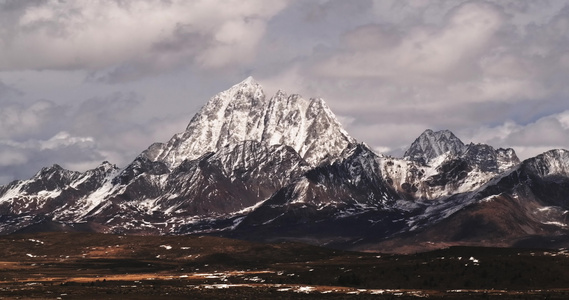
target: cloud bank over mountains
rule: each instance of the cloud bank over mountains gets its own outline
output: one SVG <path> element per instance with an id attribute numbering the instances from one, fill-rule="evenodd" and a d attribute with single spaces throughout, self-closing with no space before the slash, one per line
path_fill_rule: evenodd
<path id="1" fill-rule="evenodd" d="M 214 94 L 252 74 L 272 95 L 278 88 L 307 97 L 324 97 L 351 135 L 384 153 L 400 155 L 405 147 L 426 128 L 451 130 L 467 141 L 487 143 L 497 147 L 513 147 L 522 159 L 552 148 L 569 148 L 569 89 L 565 81 L 569 76 L 569 1 L 396 1 L 392 0 L 328 1 L 180 1 L 170 0 L 120 1 L 21 1 L 5 0 L 0 4 L 0 182 L 29 177 L 41 167 L 57 163 L 67 168 L 83 170 L 106 160 L 123 166 L 152 142 L 167 140 L 175 133 L 183 130 L 195 112 Z"/>

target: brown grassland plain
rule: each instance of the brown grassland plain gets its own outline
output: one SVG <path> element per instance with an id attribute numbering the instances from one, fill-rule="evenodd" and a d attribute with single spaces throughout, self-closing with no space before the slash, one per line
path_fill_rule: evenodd
<path id="1" fill-rule="evenodd" d="M 133 236 L 86 233 L 37 233 L 0 236 L 0 299 L 352 299 L 418 299 L 425 297 L 432 299 L 569 299 L 569 251 L 562 250 L 455 247 L 408 255 L 352 252 L 322 248 L 298 243 L 281 243 L 265 244 L 207 236 Z"/>

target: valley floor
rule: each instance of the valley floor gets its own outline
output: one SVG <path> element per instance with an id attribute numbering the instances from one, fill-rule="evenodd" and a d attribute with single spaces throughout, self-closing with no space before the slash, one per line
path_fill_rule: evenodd
<path id="1" fill-rule="evenodd" d="M 346 252 L 294 243 L 264 244 L 204 236 L 129 236 L 77 233 L 41 233 L 25 235 L 0 236 L 0 299 L 352 299 L 418 299 L 426 297 L 432 299 L 569 299 L 569 250 L 545 250 L 457 247 L 410 255 Z"/>

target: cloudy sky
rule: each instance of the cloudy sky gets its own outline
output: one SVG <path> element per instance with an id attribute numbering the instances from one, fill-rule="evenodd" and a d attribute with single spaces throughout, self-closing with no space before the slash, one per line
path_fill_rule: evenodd
<path id="1" fill-rule="evenodd" d="M 0 184 L 16 179 L 29 178 L 42 167 L 57 163 L 68 169 L 83 171 L 107 160 L 123 167 L 153 142 L 166 141 L 174 134 L 183 130 L 195 112 L 212 96 L 251 75 L 264 86 L 268 96 L 280 89 L 308 97 L 323 97 L 352 136 L 383 153 L 398 155 L 425 129 L 450 129 L 465 142 L 487 143 L 497 147 L 513 147 L 523 160 L 552 148 L 569 148 L 569 0 L 430 1 L 374 0 L 203 0 L 199 1 L 155 0 L 128 1 L 0 0 Z"/>

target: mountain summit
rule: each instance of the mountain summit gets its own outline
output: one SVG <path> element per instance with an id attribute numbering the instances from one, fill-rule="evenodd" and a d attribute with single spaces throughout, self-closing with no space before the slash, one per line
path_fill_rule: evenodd
<path id="1" fill-rule="evenodd" d="M 409 149 L 405 152 L 404 157 L 411 160 L 427 164 L 433 159 L 443 154 L 447 153 L 454 155 L 460 154 L 464 150 L 465 146 L 463 142 L 459 139 L 449 130 L 434 131 L 430 129 L 427 129 L 413 142 Z"/>
<path id="2" fill-rule="evenodd" d="M 268 99 L 259 83 L 251 77 L 215 96 L 196 114 L 187 127 L 185 132 L 177 134 L 168 142 L 164 144 L 159 143 L 152 146 L 142 154 L 150 160 L 163 162 L 171 168 L 178 166 L 184 160 L 197 158 L 208 152 L 216 152 L 224 147 L 233 147 L 245 141 L 256 141 L 268 146 L 275 145 L 286 145 L 291 147 L 302 156 L 305 161 L 314 166 L 327 156 L 338 156 L 349 143 L 355 142 L 342 127 L 324 101 L 318 98 L 305 99 L 298 95 L 287 96 L 283 91 L 278 91 L 272 98 Z"/>
<path id="3" fill-rule="evenodd" d="M 438 163 L 445 160 L 452 159 L 460 159 L 468 162 L 469 164 L 474 165 L 483 172 L 491 172 L 496 173 L 504 171 L 520 163 L 520 162 L 514 150 L 510 148 L 506 149 L 501 148 L 495 149 L 491 146 L 484 144 L 477 144 L 471 143 L 466 145 L 449 130 L 434 131 L 427 129 L 414 141 L 404 155 L 405 159 L 423 164 L 431 164 L 436 158 Z M 446 158 L 441 161 L 441 157 Z"/>

